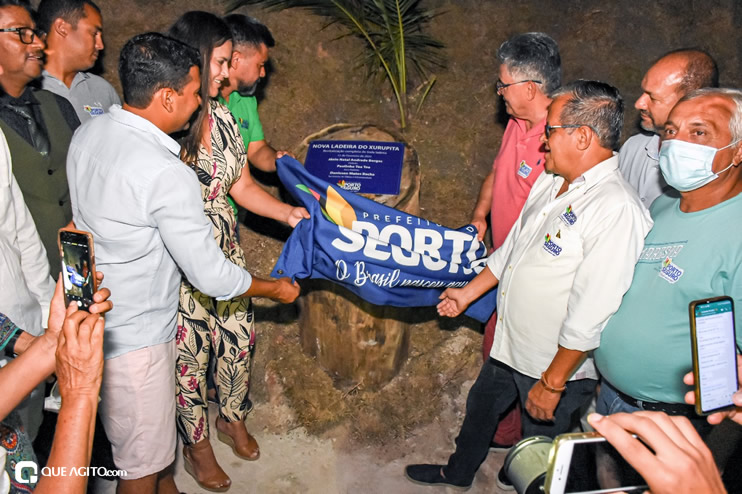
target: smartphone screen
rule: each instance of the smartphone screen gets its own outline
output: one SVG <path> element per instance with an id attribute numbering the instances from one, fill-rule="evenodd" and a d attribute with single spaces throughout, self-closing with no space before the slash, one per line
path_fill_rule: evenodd
<path id="1" fill-rule="evenodd" d="M 692 302 L 691 307 L 695 330 L 693 334 L 695 340 L 693 345 L 694 353 L 694 370 L 696 374 L 697 397 L 700 401 L 700 408 L 703 414 L 733 406 L 732 395 L 738 390 L 733 301 L 728 297 L 721 297 L 713 300 Z"/>
<path id="2" fill-rule="evenodd" d="M 59 230 L 59 242 L 61 251 L 62 273 L 66 305 L 74 301 L 80 308 L 87 309 L 93 302 L 93 295 L 95 291 L 94 274 L 94 266 L 90 236 L 82 232 L 76 232 L 65 230 Z"/>
<path id="3" fill-rule="evenodd" d="M 591 494 L 621 492 L 644 492 L 647 488 L 647 484 L 634 468 L 601 436 L 596 433 L 578 433 L 559 436 L 555 441 L 555 448 L 547 476 L 546 482 L 550 492 L 560 494 Z"/>

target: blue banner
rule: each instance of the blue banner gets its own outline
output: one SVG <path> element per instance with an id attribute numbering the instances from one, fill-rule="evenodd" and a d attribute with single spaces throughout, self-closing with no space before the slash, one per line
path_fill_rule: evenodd
<path id="1" fill-rule="evenodd" d="M 277 163 L 278 176 L 291 195 L 310 212 L 311 220 L 301 220 L 288 239 L 272 273 L 272 277 L 311 278 L 327 279 L 341 285 L 370 303 L 403 307 L 436 306 L 440 295 L 447 287 L 463 287 L 486 266 L 486 246 L 476 238 L 476 229 L 471 225 L 454 230 L 380 204 L 339 188 L 311 175 L 298 161 L 284 155 Z M 493 289 L 469 307 L 465 314 L 485 323 L 495 308 L 496 294 Z"/>

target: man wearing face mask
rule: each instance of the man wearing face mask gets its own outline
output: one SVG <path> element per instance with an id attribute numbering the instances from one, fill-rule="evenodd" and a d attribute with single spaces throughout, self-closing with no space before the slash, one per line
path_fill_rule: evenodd
<path id="1" fill-rule="evenodd" d="M 228 79 L 223 83 L 220 100 L 230 111 L 236 120 L 246 148 L 248 161 L 259 170 L 266 172 L 276 172 L 276 159 L 287 153 L 283 151 L 277 151 L 266 142 L 257 109 L 257 101 L 254 95 L 258 85 L 265 76 L 265 66 L 269 57 L 269 50 L 275 43 L 269 29 L 254 18 L 239 14 L 234 14 L 223 18 L 232 31 L 233 41 L 233 50 Z"/>
<path id="2" fill-rule="evenodd" d="M 689 334 L 688 303 L 694 300 L 726 295 L 736 300 L 742 299 L 742 230 L 738 226 L 742 210 L 742 92 L 738 90 L 706 88 L 689 92 L 671 111 L 665 125 L 659 159 L 662 174 L 667 183 L 680 193 L 679 199 L 662 195 L 652 205 L 651 212 L 654 222 L 636 266 L 633 281 L 620 306 L 603 331 L 599 348 L 594 352 L 595 362 L 602 376 L 601 391 L 597 401 L 597 412 L 603 415 L 641 410 L 657 410 L 672 415 L 686 415 L 703 437 L 707 436 L 711 428 L 704 417 L 697 416 L 692 406 L 684 403 L 684 394 L 690 390 L 679 378 L 692 369 Z M 742 312 L 738 311 L 735 317 L 736 328 L 742 327 Z M 742 331 L 737 331 L 737 346 L 742 349 Z"/>
<path id="3" fill-rule="evenodd" d="M 716 63 L 710 55 L 698 49 L 680 49 L 667 53 L 655 62 L 645 75 L 641 83 L 642 94 L 635 102 L 635 108 L 640 111 L 640 125 L 643 131 L 629 138 L 621 148 L 619 154 L 619 168 L 626 179 L 637 191 L 644 206 L 649 208 L 655 199 L 663 193 L 677 194 L 669 188 L 660 171 L 659 164 L 659 152 L 660 138 L 670 111 L 681 97 L 693 90 L 708 87 L 718 87 L 718 72 Z"/>

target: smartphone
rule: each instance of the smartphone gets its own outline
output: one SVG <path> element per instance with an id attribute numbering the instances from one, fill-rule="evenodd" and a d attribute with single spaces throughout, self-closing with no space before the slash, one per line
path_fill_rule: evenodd
<path id="1" fill-rule="evenodd" d="M 732 298 L 727 295 L 713 298 L 693 301 L 689 305 L 693 370 L 695 385 L 695 408 L 698 415 L 706 415 L 733 407 L 732 396 L 739 388 L 736 360 L 736 346 L 734 316 L 734 306 Z"/>
<path id="2" fill-rule="evenodd" d="M 644 492 L 648 487 L 643 479 L 603 437 L 596 432 L 568 433 L 557 436 L 550 454 L 545 483 L 545 492 L 549 494 L 592 494 L 622 492 Z"/>
<path id="3" fill-rule="evenodd" d="M 97 284 L 95 276 L 95 266 L 93 242 L 92 235 L 88 232 L 64 228 L 59 230 L 58 241 L 62 266 L 62 276 L 64 288 L 65 302 L 66 307 L 73 302 L 77 303 L 78 307 L 86 310 L 93 302 L 93 295 L 97 289 Z"/>

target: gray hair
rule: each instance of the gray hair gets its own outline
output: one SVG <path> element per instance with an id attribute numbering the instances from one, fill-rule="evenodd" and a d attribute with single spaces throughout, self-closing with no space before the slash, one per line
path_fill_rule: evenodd
<path id="1" fill-rule="evenodd" d="M 542 90 L 546 95 L 561 86 L 561 62 L 557 42 L 545 33 L 537 32 L 519 34 L 503 42 L 497 51 L 497 57 L 500 64 L 505 65 L 511 74 L 516 74 L 531 80 L 538 80 L 542 82 Z"/>
<path id="2" fill-rule="evenodd" d="M 597 134 L 601 146 L 607 149 L 617 150 L 623 125 L 623 100 L 617 88 L 599 81 L 577 80 L 553 92 L 550 96 L 554 99 L 565 94 L 569 97 L 562 110 L 559 121 L 563 125 L 584 125 L 589 127 Z"/>
<path id="3" fill-rule="evenodd" d="M 719 96 L 727 98 L 733 101 L 735 105 L 735 110 L 732 115 L 729 122 L 729 127 L 732 139 L 732 142 L 742 139 L 742 91 L 737 89 L 725 88 L 702 88 L 690 92 L 678 101 L 678 103 L 706 96 Z"/>

